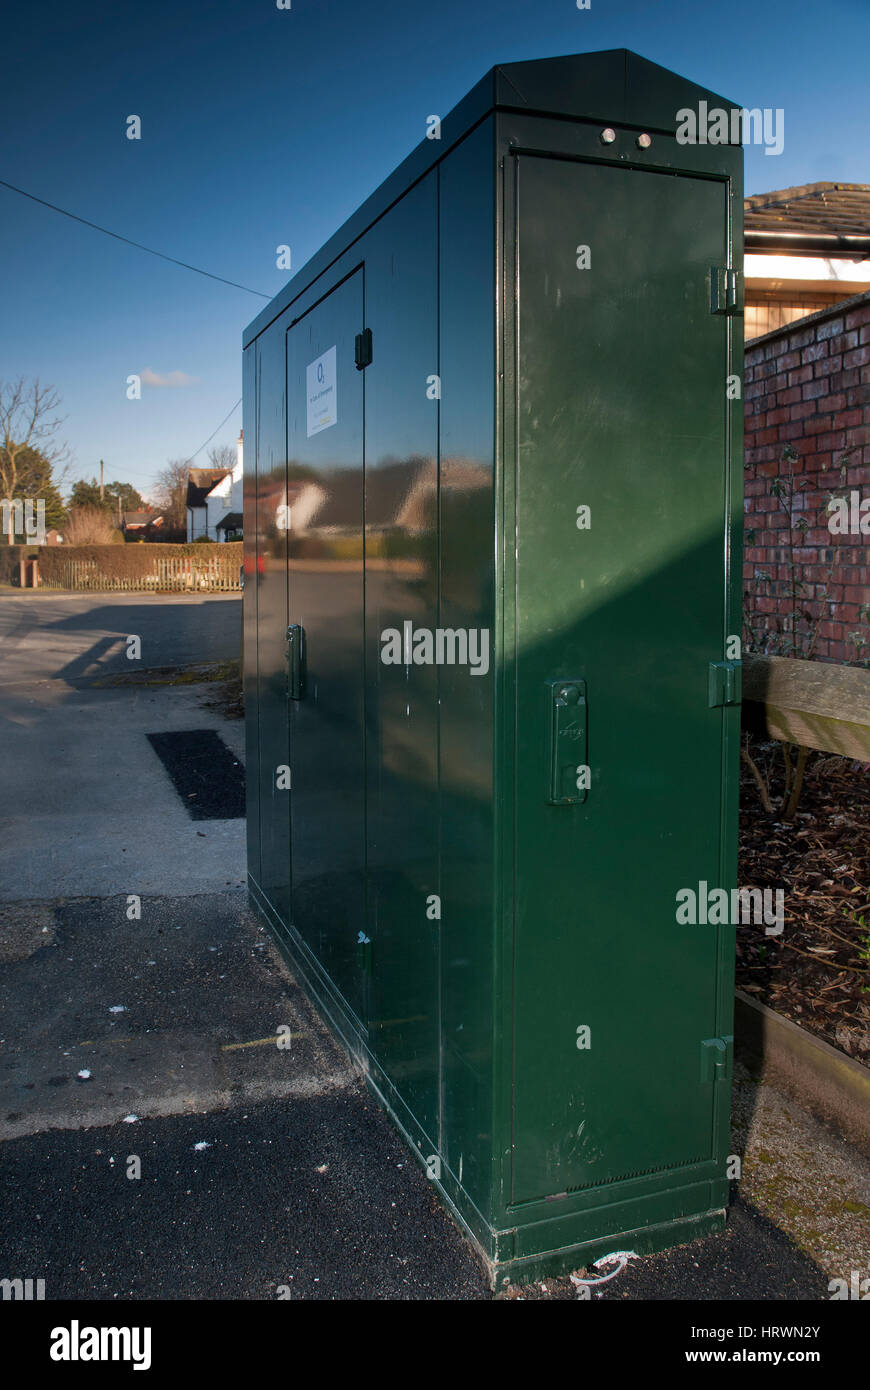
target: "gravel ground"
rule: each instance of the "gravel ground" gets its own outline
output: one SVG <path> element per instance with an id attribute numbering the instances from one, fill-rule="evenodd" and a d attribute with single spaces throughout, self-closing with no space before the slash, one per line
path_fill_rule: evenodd
<path id="1" fill-rule="evenodd" d="M 773 1221 L 831 1277 L 848 1277 L 851 1270 L 862 1270 L 865 1278 L 870 1272 L 870 1164 L 854 1149 L 824 1127 L 792 1100 L 769 1086 L 753 1080 L 746 1068 L 736 1063 L 733 1097 L 732 1128 L 734 1152 L 742 1157 L 742 1169 L 741 1196 Z"/>

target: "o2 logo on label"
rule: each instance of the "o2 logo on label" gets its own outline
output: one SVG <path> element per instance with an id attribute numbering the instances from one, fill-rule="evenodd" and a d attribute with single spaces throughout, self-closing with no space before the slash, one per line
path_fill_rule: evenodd
<path id="1" fill-rule="evenodd" d="M 308 438 L 336 424 L 337 418 L 336 346 L 332 346 L 325 354 L 306 366 L 307 430 Z"/>

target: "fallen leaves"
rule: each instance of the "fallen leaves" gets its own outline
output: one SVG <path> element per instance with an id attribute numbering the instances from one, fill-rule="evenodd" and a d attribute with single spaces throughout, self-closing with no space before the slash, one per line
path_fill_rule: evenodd
<path id="1" fill-rule="evenodd" d="M 742 764 L 739 883 L 785 889 L 786 926 L 782 938 L 766 937 L 757 927 L 738 927 L 737 986 L 870 1067 L 870 777 L 870 768 L 846 758 L 810 753 L 799 812 L 791 826 L 774 820 L 764 812 L 752 774 Z M 774 805 L 781 794 L 781 757 L 776 744 L 756 743 L 751 756 L 768 776 Z"/>

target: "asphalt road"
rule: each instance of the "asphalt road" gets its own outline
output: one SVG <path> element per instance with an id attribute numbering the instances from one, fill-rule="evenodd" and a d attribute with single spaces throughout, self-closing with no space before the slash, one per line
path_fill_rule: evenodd
<path id="1" fill-rule="evenodd" d="M 215 662 L 239 658 L 241 638 L 241 596 L 237 594 L 180 595 L 118 594 L 52 594 L 46 591 L 16 595 L 6 592 L 0 594 L 0 686 L 50 679 L 71 683 L 101 675 L 160 667 Z M 141 656 L 136 660 L 127 658 L 129 636 L 141 639 Z"/>
<path id="2" fill-rule="evenodd" d="M 0 1132 L 3 1178 L 0 1188 L 0 1271 L 6 1277 L 45 1278 L 47 1299 L 233 1298 L 275 1299 L 282 1284 L 298 1299 L 482 1299 L 490 1296 L 476 1258 L 435 1199 L 427 1180 L 316 1015 L 238 891 L 185 898 L 143 898 L 141 918 L 127 920 L 125 898 L 0 906 Z M 597 1299 L 826 1300 L 828 1276 L 766 1220 L 737 1203 L 724 1233 L 634 1263 L 594 1295 Z M 501 1292 L 509 1297 L 576 1298 L 576 1288 L 567 1278 Z M 290 1048 L 275 1045 L 281 1024 L 289 1029 Z M 141 1176 L 128 1176 L 131 1155 L 141 1160 Z"/>
<path id="3" fill-rule="evenodd" d="M 438 1204 L 419 1166 L 412 1162 L 385 1117 L 358 1083 L 338 1094 L 97 1130 L 56 1133 L 8 1143 L 4 1153 L 4 1184 L 11 1208 L 0 1247 L 3 1268 L 46 1281 L 46 1298 L 103 1299 L 276 1299 L 282 1285 L 294 1299 L 484 1299 L 491 1296 L 476 1260 Z M 637 1261 L 594 1295 L 601 1300 L 826 1300 L 827 1280 L 777 1230 L 739 1203 L 732 1208 L 726 1233 Z M 578 1293 L 568 1278 L 516 1291 L 525 1298 L 576 1299 Z M 132 1153 L 140 1157 L 142 1177 L 127 1178 L 127 1159 Z"/>
<path id="4" fill-rule="evenodd" d="M 275 1298 L 282 1284 L 297 1298 L 480 1298 L 488 1293 L 477 1261 L 434 1198 L 430 1185 L 331 1039 L 238 892 L 185 899 L 144 899 L 141 919 L 127 921 L 124 898 L 0 909 L 0 1138 L 2 1142 L 0 1273 L 46 1279 L 46 1298 Z M 127 1177 L 130 1155 L 141 1159 L 141 1178 Z M 275 1045 L 280 1025 L 288 1027 L 289 1048 Z"/>

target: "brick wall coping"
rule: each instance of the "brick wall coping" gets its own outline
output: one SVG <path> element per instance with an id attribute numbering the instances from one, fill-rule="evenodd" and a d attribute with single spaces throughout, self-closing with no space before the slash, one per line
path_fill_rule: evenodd
<path id="1" fill-rule="evenodd" d="M 746 356 L 779 337 L 784 339 L 814 324 L 850 311 L 863 304 L 870 302 L 870 289 L 857 295 L 823 308 L 770 331 L 753 339 L 744 346 Z"/>

